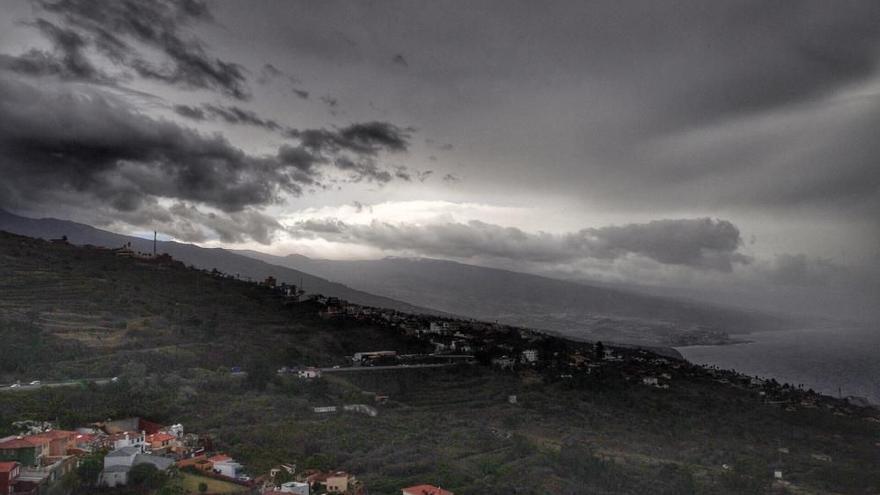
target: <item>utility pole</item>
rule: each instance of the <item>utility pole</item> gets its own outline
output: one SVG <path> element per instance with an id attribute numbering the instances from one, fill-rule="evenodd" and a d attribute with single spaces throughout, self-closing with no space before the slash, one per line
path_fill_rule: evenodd
<path id="1" fill-rule="evenodd" d="M 153 251 L 153 258 L 155 259 L 157 255 L 157 232 L 158 231 L 154 230 L 154 234 Z"/>

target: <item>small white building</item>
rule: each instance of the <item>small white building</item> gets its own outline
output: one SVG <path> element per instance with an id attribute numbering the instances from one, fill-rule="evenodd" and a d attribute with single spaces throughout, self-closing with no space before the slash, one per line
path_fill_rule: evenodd
<path id="1" fill-rule="evenodd" d="M 493 366 L 503 369 L 512 369 L 514 365 L 514 360 L 507 356 L 503 356 L 501 357 L 492 359 L 491 362 Z"/>
<path id="2" fill-rule="evenodd" d="M 244 467 L 240 464 L 232 459 L 225 460 L 213 463 L 213 471 L 218 474 L 231 478 L 236 479 L 243 475 Z"/>
<path id="3" fill-rule="evenodd" d="M 290 493 L 296 495 L 310 495 L 310 489 L 308 483 L 293 481 L 289 481 L 291 482 L 284 483 L 280 486 L 278 491 L 285 493 Z"/>
<path id="4" fill-rule="evenodd" d="M 142 431 L 138 434 L 133 432 L 125 432 L 118 438 L 113 441 L 113 446 L 114 450 L 130 447 L 134 447 L 138 448 L 140 452 L 144 452 L 146 443 L 145 439 L 146 433 Z"/>
<path id="5" fill-rule="evenodd" d="M 641 382 L 645 385 L 654 386 L 658 386 L 659 382 L 657 377 L 643 377 Z"/>
<path id="6" fill-rule="evenodd" d="M 534 363 L 538 361 L 538 351 L 534 349 L 528 349 L 523 351 L 522 351 L 521 355 L 524 362 L 529 363 Z"/>
<path id="7" fill-rule="evenodd" d="M 298 371 L 297 374 L 298 378 L 305 379 L 315 379 L 321 377 L 321 370 L 317 368 L 313 367 L 309 367 Z"/>

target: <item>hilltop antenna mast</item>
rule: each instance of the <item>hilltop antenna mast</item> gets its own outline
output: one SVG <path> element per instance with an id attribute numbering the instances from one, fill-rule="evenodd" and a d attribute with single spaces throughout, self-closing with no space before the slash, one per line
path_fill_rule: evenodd
<path id="1" fill-rule="evenodd" d="M 157 254 L 157 232 L 158 231 L 154 230 L 154 234 L 153 251 L 153 258 L 156 258 Z"/>

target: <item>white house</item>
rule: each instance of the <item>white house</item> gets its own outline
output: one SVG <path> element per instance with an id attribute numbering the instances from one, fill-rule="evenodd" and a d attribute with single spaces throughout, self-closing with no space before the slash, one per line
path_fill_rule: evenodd
<path id="1" fill-rule="evenodd" d="M 308 483 L 294 481 L 290 481 L 281 485 L 278 491 L 285 493 L 289 493 L 297 495 L 310 495 L 310 491 Z"/>
<path id="2" fill-rule="evenodd" d="M 226 477 L 238 479 L 243 473 L 244 467 L 232 459 L 225 460 L 213 463 L 213 471 Z"/>
<path id="3" fill-rule="evenodd" d="M 297 374 L 298 378 L 305 379 L 313 379 L 321 377 L 321 370 L 313 367 L 309 367 L 298 371 Z"/>
<path id="4" fill-rule="evenodd" d="M 136 447 L 143 453 L 146 443 L 145 439 L 146 435 L 143 431 L 141 433 L 129 432 L 125 432 L 119 435 L 119 437 L 113 440 L 113 448 L 117 450 L 129 447 Z"/>
<path id="5" fill-rule="evenodd" d="M 135 457 L 140 453 L 140 448 L 133 446 L 127 446 L 109 452 L 104 458 L 104 468 L 100 478 L 100 483 L 109 487 L 113 487 L 127 484 L 128 480 L 128 472 L 134 464 Z"/>
<path id="6" fill-rule="evenodd" d="M 141 453 L 140 448 L 136 446 L 128 446 L 109 452 L 104 458 L 104 469 L 101 474 L 100 483 L 111 488 L 113 487 L 127 484 L 129 472 L 133 466 L 146 463 L 153 464 L 158 469 L 163 471 L 168 469 L 175 463 L 172 459 L 159 456 Z"/>
<path id="7" fill-rule="evenodd" d="M 523 351 L 522 351 L 521 355 L 524 362 L 529 363 L 534 363 L 538 361 L 538 351 L 534 349 L 528 349 Z"/>

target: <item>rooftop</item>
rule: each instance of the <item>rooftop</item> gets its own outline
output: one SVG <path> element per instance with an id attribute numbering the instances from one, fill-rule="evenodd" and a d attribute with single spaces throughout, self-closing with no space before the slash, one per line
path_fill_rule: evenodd
<path id="1" fill-rule="evenodd" d="M 454 495 L 453 492 L 448 491 L 438 487 L 431 485 L 424 484 L 422 485 L 418 485 L 402 489 L 402 493 L 409 495 Z"/>
<path id="2" fill-rule="evenodd" d="M 110 457 L 127 457 L 135 455 L 140 453 L 140 448 L 132 446 L 128 446 L 114 450 L 110 452 L 105 456 Z"/>

